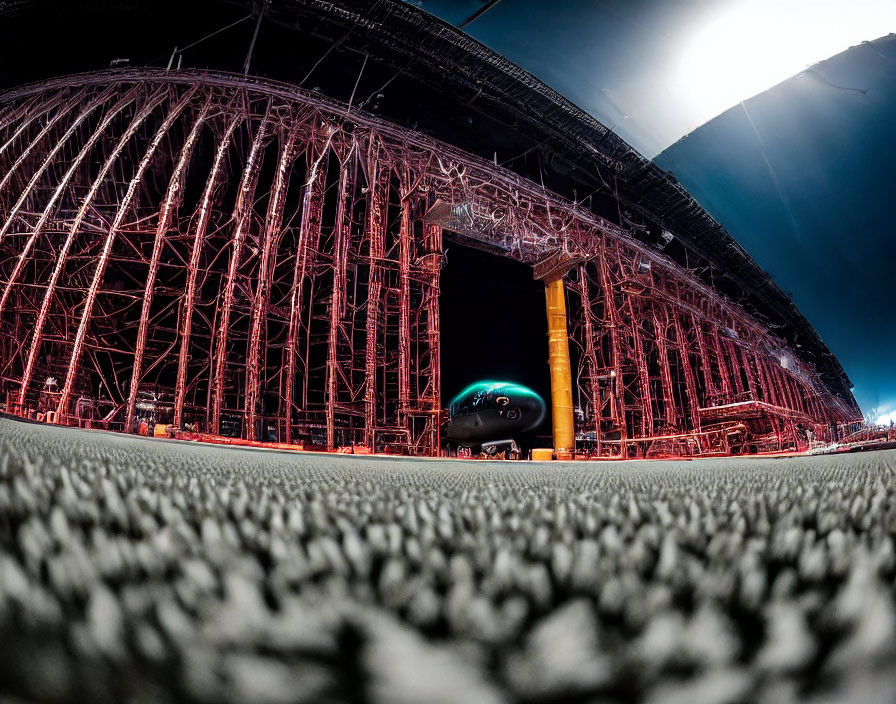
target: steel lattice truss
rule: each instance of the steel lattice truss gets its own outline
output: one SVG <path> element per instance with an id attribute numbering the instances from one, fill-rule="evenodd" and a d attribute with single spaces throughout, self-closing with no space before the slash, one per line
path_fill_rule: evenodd
<path id="1" fill-rule="evenodd" d="M 145 418 L 221 433 L 334 447 L 352 444 L 416 454 L 436 454 L 439 447 L 439 279 L 444 233 L 530 264 L 542 274 L 557 266 L 564 270 L 571 317 L 570 344 L 578 367 L 581 445 L 599 454 L 726 452 L 758 442 L 761 450 L 800 444 L 799 429 L 811 428 L 820 438 L 857 419 L 852 406 L 825 390 L 814 371 L 746 313 L 662 255 L 638 244 L 618 227 L 506 170 L 450 147 L 285 85 L 228 75 L 142 71 L 78 76 L 0 95 L 0 366 L 10 411 L 131 431 Z"/>

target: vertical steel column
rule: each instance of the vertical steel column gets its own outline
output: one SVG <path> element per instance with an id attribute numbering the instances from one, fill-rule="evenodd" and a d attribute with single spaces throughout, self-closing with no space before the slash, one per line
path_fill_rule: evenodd
<path id="1" fill-rule="evenodd" d="M 672 311 L 671 315 L 676 338 L 676 344 L 679 354 L 685 379 L 686 392 L 689 399 L 691 427 L 695 431 L 700 431 L 699 402 L 694 372 L 691 366 L 689 351 L 686 342 L 686 337 L 680 316 L 684 316 L 686 311 L 682 308 Z M 680 291 L 676 285 L 679 303 L 680 301 Z M 705 366 L 705 358 L 702 362 Z"/>
<path id="2" fill-rule="evenodd" d="M 740 354 L 742 358 L 743 366 L 745 370 L 748 382 L 749 391 L 753 399 L 759 401 L 759 395 L 757 392 L 757 381 L 751 365 L 751 357 L 752 353 L 746 348 L 740 348 Z"/>
<path id="3" fill-rule="evenodd" d="M 368 156 L 368 206 L 365 235 L 369 242 L 369 275 L 366 326 L 365 371 L 365 444 L 374 451 L 377 420 L 377 386 L 376 379 L 378 366 L 377 339 L 379 328 L 379 312 L 382 294 L 381 263 L 384 253 L 389 177 L 388 169 L 381 170 L 379 160 L 378 137 L 371 135 Z"/>
<path id="4" fill-rule="evenodd" d="M 692 329 L 694 330 L 701 362 L 706 397 L 701 403 L 706 406 L 708 399 L 717 394 L 718 392 L 713 381 L 709 351 L 706 339 L 706 335 L 702 321 L 697 314 L 692 311 L 690 313 Z"/>
<path id="5" fill-rule="evenodd" d="M 784 369 L 779 367 L 776 371 L 779 378 L 779 386 L 783 393 L 786 407 L 794 411 L 798 409 L 789 384 L 789 373 Z"/>
<path id="6" fill-rule="evenodd" d="M 348 253 L 351 230 L 350 193 L 355 185 L 356 169 L 350 178 L 349 163 L 357 164 L 356 153 L 353 146 L 345 159 L 341 161 L 339 187 L 337 198 L 337 211 L 334 232 L 333 263 L 333 288 L 331 296 L 326 379 L 327 386 L 326 397 L 326 436 L 327 448 L 331 450 L 335 448 L 335 412 L 337 397 L 337 378 L 340 374 L 338 355 L 339 337 L 343 312 L 345 305 L 346 268 L 348 263 Z"/>
<path id="7" fill-rule="evenodd" d="M 790 376 L 790 382 L 797 409 L 798 410 L 803 413 L 807 412 L 805 401 L 802 391 L 802 385 L 794 376 Z"/>
<path id="8" fill-rule="evenodd" d="M 318 145 L 317 131 L 313 130 L 309 142 L 309 152 L 307 158 L 310 173 L 306 180 L 293 277 L 289 325 L 284 353 L 286 357 L 286 377 L 284 387 L 284 411 L 280 415 L 285 419 L 284 438 L 286 443 L 292 443 L 292 423 L 294 400 L 294 388 L 296 369 L 296 359 L 303 301 L 303 290 L 314 245 L 320 236 L 322 221 L 322 210 L 327 171 L 327 159 L 330 147 L 329 143 Z M 330 130 L 336 129 L 329 125 Z"/>
<path id="9" fill-rule="evenodd" d="M 660 367 L 661 378 L 665 399 L 665 420 L 672 428 L 677 427 L 677 418 L 679 410 L 675 405 L 675 398 L 670 363 L 668 357 L 668 348 L 666 336 L 667 324 L 665 309 L 663 313 L 663 320 L 658 316 L 655 307 L 652 314 Z"/>
<path id="10" fill-rule="evenodd" d="M 599 388 L 598 373 L 598 365 L 594 342 L 595 331 L 594 331 L 592 303 L 586 275 L 586 263 L 578 267 L 579 286 L 584 315 L 585 358 L 588 371 L 591 402 L 594 418 L 596 450 L 599 457 L 602 453 L 602 433 L 601 429 L 602 407 Z"/>
<path id="11" fill-rule="evenodd" d="M 769 361 L 766 366 L 766 372 L 770 382 L 771 392 L 776 404 L 783 408 L 789 407 L 789 402 L 781 384 L 780 371 L 780 367 L 777 361 Z"/>
<path id="12" fill-rule="evenodd" d="M 806 413 L 815 421 L 818 417 L 818 413 L 814 401 L 814 391 L 808 383 L 802 383 L 801 386 L 803 393 L 803 397 L 806 409 Z"/>
<path id="13" fill-rule="evenodd" d="M 267 320 L 272 271 L 272 261 L 279 244 L 288 178 L 293 159 L 293 150 L 297 135 L 295 130 L 290 130 L 284 140 L 273 186 L 269 201 L 265 224 L 260 244 L 261 250 L 261 260 L 259 265 L 258 280 L 252 306 L 248 347 L 245 398 L 245 414 L 247 421 L 247 437 L 251 440 L 256 439 L 255 426 L 261 392 L 258 366 L 261 347 L 262 330 Z"/>
<path id="14" fill-rule="evenodd" d="M 800 412 L 804 412 L 802 401 L 800 395 L 800 390 L 799 386 L 792 377 L 788 375 L 788 381 L 787 379 L 788 386 L 791 392 L 794 403 L 794 409 Z"/>
<path id="15" fill-rule="evenodd" d="M 80 231 L 80 227 L 90 207 L 96 193 L 112 165 L 143 120 L 135 117 L 125 134 L 121 137 L 110 155 L 105 161 L 86 196 L 70 228 L 65 241 L 56 255 L 56 263 L 47 286 L 40 310 L 35 321 L 32 339 L 19 391 L 20 403 L 24 403 L 27 391 L 41 346 L 43 329 L 48 316 L 58 280 L 61 275 L 69 251 Z M 134 87 L 123 96 L 106 114 L 77 155 L 54 193 L 54 197 L 61 193 L 81 163 L 86 158 L 117 114 L 134 101 L 138 94 L 138 88 Z M 104 100 L 115 91 L 111 88 L 103 93 L 97 104 Z"/>
<path id="16" fill-rule="evenodd" d="M 607 250 L 607 237 L 605 233 L 601 233 L 599 255 L 599 272 L 605 305 L 605 315 L 608 320 L 607 325 L 609 329 L 612 359 L 612 382 L 611 391 L 612 397 L 611 410 L 620 429 L 620 438 L 623 443 L 627 439 L 628 435 L 624 403 L 624 385 L 621 366 L 619 343 L 619 328 L 621 323 L 615 301 L 614 292 L 611 279 Z"/>
<path id="17" fill-rule="evenodd" d="M 80 96 L 75 96 L 69 98 L 57 111 L 55 115 L 50 119 L 39 133 L 33 138 L 28 146 L 22 150 L 15 162 L 8 168 L 6 172 L 0 180 L 0 193 L 4 190 L 7 184 L 17 170 L 30 154 L 53 129 L 59 121 L 68 114 L 68 110 L 75 106 L 80 100 Z"/>
<path id="18" fill-rule="evenodd" d="M 758 388 L 761 395 L 761 400 L 766 403 L 771 403 L 768 391 L 768 382 L 765 374 L 764 363 L 764 355 L 760 352 L 757 351 L 754 355 L 756 368 Z"/>
<path id="19" fill-rule="evenodd" d="M 115 240 L 145 172 L 151 162 L 157 147 L 181 113 L 189 103 L 198 87 L 193 86 L 171 109 L 151 140 L 121 201 L 115 217 L 110 227 L 89 289 L 86 297 L 80 322 L 74 342 L 65 383 L 60 394 L 57 414 L 61 417 L 67 413 L 68 401 L 77 373 L 88 327 L 96 299 Z M 149 99 L 134 119 L 143 121 L 168 97 L 166 91 Z"/>
<path id="20" fill-rule="evenodd" d="M 268 101 L 267 108 L 255 135 L 241 180 L 233 215 L 236 226 L 231 240 L 232 248 L 220 310 L 221 315 L 215 346 L 210 426 L 212 434 L 218 434 L 220 430 L 220 417 L 223 401 L 224 374 L 227 366 L 230 318 L 234 297 L 234 289 L 247 229 L 252 218 L 254 196 L 260 168 L 261 157 L 260 153 L 269 129 L 270 101 Z"/>
<path id="21" fill-rule="evenodd" d="M 815 421 L 818 417 L 818 413 L 814 403 L 814 390 L 807 384 L 803 383 L 802 386 L 804 400 L 806 408 L 806 413 Z"/>
<path id="22" fill-rule="evenodd" d="M 203 191 L 191 246 L 179 333 L 180 344 L 175 385 L 173 423 L 177 428 L 182 425 L 190 347 L 192 334 L 192 321 L 194 311 L 200 260 L 215 193 L 218 186 L 223 162 L 235 131 L 242 122 L 244 116 L 238 113 L 229 122 L 217 146 L 211 169 Z M 148 318 L 148 306 L 145 316 L 141 318 L 141 327 Z M 195 126 L 191 136 L 194 140 L 199 131 Z M 138 370 L 135 364 L 135 375 Z"/>
<path id="23" fill-rule="evenodd" d="M 410 284 L 411 249 L 413 233 L 410 222 L 410 203 L 407 190 L 407 178 L 402 187 L 402 204 L 399 239 L 399 313 L 398 388 L 398 421 L 400 426 L 409 429 L 408 413 L 410 405 Z"/>
<path id="24" fill-rule="evenodd" d="M 439 455 L 440 449 L 440 318 L 439 300 L 440 284 L 439 277 L 442 248 L 442 228 L 437 225 L 424 223 L 424 239 L 427 253 L 425 267 L 428 274 L 424 305 L 427 319 L 426 332 L 430 364 L 429 400 L 430 404 L 430 446 L 433 454 Z"/>
<path id="25" fill-rule="evenodd" d="M 649 385 L 649 375 L 643 343 L 640 320 L 640 311 L 636 312 L 633 304 L 631 295 L 625 294 L 631 317 L 631 329 L 633 338 L 635 362 L 637 368 L 641 395 L 640 401 L 642 412 L 641 432 L 644 437 L 653 433 L 653 420 L 652 397 Z"/>
<path id="26" fill-rule="evenodd" d="M 731 362 L 731 366 L 734 385 L 738 400 L 743 400 L 745 390 L 743 386 L 743 381 L 741 373 L 740 359 L 738 353 L 738 345 L 727 338 L 722 343 L 723 348 L 727 351 L 727 357 Z"/>
<path id="27" fill-rule="evenodd" d="M 713 324 L 712 333 L 712 340 L 716 354 L 717 363 L 722 382 L 724 401 L 726 403 L 731 402 L 733 393 L 732 384 L 722 347 L 719 334 L 718 326 Z"/>
<path id="28" fill-rule="evenodd" d="M 551 385 L 553 437 L 555 451 L 560 459 L 561 455 L 575 452 L 575 435 L 572 393 L 572 384 L 569 351 L 569 336 L 567 323 L 565 299 L 565 289 L 562 277 L 549 281 L 545 281 L 546 303 L 548 324 L 549 362 Z"/>
<path id="29" fill-rule="evenodd" d="M 782 371 L 777 360 L 773 361 L 769 361 L 766 366 L 766 371 L 769 378 L 773 396 L 776 400 L 777 405 L 783 408 L 789 408 L 789 401 L 782 385 L 781 378 Z"/>
<path id="30" fill-rule="evenodd" d="M 785 384 L 790 400 L 790 407 L 797 412 L 801 410 L 799 405 L 798 396 L 795 389 L 790 372 L 785 370 L 783 374 Z"/>
<path id="31" fill-rule="evenodd" d="M 813 413 L 819 421 L 826 421 L 824 410 L 817 390 L 812 389 L 810 397 L 810 401 Z"/>
<path id="32" fill-rule="evenodd" d="M 738 394 L 741 400 L 746 400 L 750 390 L 749 381 L 744 382 L 745 368 L 742 356 L 742 349 L 740 343 L 726 339 L 726 343 L 730 352 L 730 357 L 734 371 L 734 375 L 738 390 Z"/>
<path id="33" fill-rule="evenodd" d="M 801 392 L 801 398 L 806 414 L 811 416 L 814 412 L 811 403 L 811 393 L 812 395 L 811 387 L 801 378 L 798 384 Z"/>
<path id="34" fill-rule="evenodd" d="M 766 402 L 771 404 L 781 406 L 774 380 L 770 368 L 770 363 L 763 355 L 759 359 L 760 372 L 763 385 L 763 391 Z"/>

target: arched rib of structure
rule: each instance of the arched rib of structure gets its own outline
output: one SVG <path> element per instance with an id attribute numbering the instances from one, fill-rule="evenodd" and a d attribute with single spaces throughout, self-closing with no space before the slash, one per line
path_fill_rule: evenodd
<path id="1" fill-rule="evenodd" d="M 0 364 L 9 409 L 22 413 L 55 410 L 61 422 L 93 422 L 132 432 L 138 417 L 259 439 L 276 438 L 326 447 L 355 444 L 420 454 L 436 453 L 439 443 L 439 273 L 444 236 L 530 264 L 537 274 L 564 272 L 581 440 L 594 443 L 598 455 L 668 452 L 732 451 L 732 437 L 760 416 L 769 430 L 766 448 L 798 444 L 798 427 L 819 433 L 858 420 L 855 405 L 830 393 L 811 366 L 746 311 L 616 225 L 500 167 L 447 145 L 288 85 L 225 74 L 137 71 L 74 76 L 16 89 L 0 96 Z"/>

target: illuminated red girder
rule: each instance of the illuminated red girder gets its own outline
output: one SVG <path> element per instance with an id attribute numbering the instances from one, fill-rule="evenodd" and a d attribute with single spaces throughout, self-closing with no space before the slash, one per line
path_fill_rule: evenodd
<path id="1" fill-rule="evenodd" d="M 531 265 L 537 274 L 565 272 L 571 355 L 575 366 L 578 452 L 594 456 L 661 456 L 802 449 L 813 436 L 821 441 L 860 419 L 855 406 L 829 392 L 811 366 L 755 319 L 688 271 L 610 222 L 506 170 L 445 144 L 359 113 L 288 85 L 220 74 L 138 71 L 59 79 L 0 95 L 0 372 L 10 412 L 132 432 L 158 421 L 190 432 L 235 435 L 252 442 L 273 440 L 329 449 L 353 445 L 408 454 L 438 454 L 441 407 L 439 289 L 444 237 L 454 236 Z"/>

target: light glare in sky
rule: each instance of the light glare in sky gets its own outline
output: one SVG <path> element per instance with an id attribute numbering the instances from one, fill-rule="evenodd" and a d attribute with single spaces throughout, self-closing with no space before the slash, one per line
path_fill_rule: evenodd
<path id="1" fill-rule="evenodd" d="M 872 412 L 873 423 L 884 426 L 892 424 L 896 424 L 896 409 L 891 409 L 887 412 L 884 411 Z"/>
<path id="2" fill-rule="evenodd" d="M 896 0 L 734 0 L 719 4 L 707 13 L 707 17 L 683 37 L 682 52 L 675 68 L 675 83 L 680 86 L 681 106 L 691 131 L 731 107 L 765 90 L 812 65 L 863 41 L 876 39 L 896 30 Z"/>

